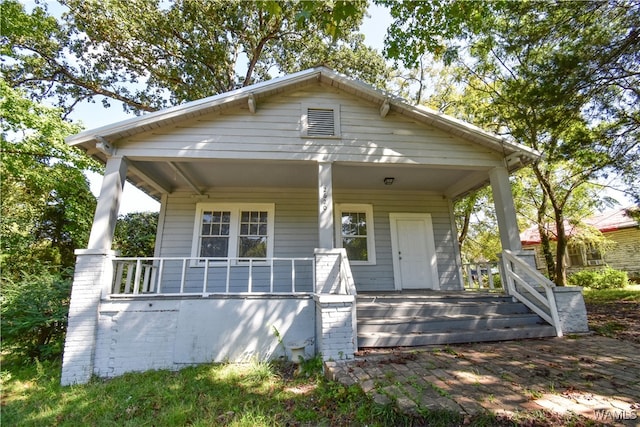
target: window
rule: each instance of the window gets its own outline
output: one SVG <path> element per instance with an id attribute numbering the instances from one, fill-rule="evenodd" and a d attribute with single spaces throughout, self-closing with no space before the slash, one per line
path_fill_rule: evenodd
<path id="1" fill-rule="evenodd" d="M 362 264 L 368 264 L 372 265 L 376 263 L 373 218 L 373 210 L 372 205 L 341 204 L 336 206 L 336 238 L 337 246 L 345 248 L 350 262 L 355 265 Z"/>
<path id="2" fill-rule="evenodd" d="M 339 105 L 311 105 L 303 104 L 302 109 L 302 136 L 317 138 L 335 138 L 340 137 L 340 122 Z"/>
<path id="3" fill-rule="evenodd" d="M 205 203 L 197 205 L 192 252 L 192 257 L 249 258 L 269 258 L 273 256 L 274 204 L 211 204 Z M 202 265 L 201 262 L 194 265 Z"/>
<path id="4" fill-rule="evenodd" d="M 569 265 L 572 266 L 579 266 L 583 265 L 582 255 L 580 246 L 578 245 L 569 245 L 567 248 L 567 253 L 569 260 Z"/>

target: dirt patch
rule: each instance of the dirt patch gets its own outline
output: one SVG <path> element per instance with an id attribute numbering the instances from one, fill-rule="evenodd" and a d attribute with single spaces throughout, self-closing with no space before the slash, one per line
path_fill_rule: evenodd
<path id="1" fill-rule="evenodd" d="M 588 321 L 590 329 L 597 334 L 609 337 L 632 342 L 640 345 L 640 303 L 627 301 L 617 301 L 619 302 L 601 303 L 587 303 L 586 305 L 588 316 Z"/>

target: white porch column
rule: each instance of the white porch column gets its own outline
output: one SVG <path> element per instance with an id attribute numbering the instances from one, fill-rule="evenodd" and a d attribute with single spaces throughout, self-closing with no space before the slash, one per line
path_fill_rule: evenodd
<path id="1" fill-rule="evenodd" d="M 508 250 L 519 253 L 522 249 L 519 233 L 515 208 L 508 172 L 505 167 L 498 167 L 493 169 L 489 173 L 490 182 L 492 188 L 497 219 L 502 248 Z"/>
<path id="2" fill-rule="evenodd" d="M 319 202 L 318 220 L 319 228 L 319 248 L 324 249 L 334 249 L 334 216 L 333 212 L 332 163 L 328 162 L 320 162 L 318 165 L 318 180 Z"/>
<path id="3" fill-rule="evenodd" d="M 112 243 L 124 184 L 126 179 L 127 167 L 126 161 L 121 157 L 110 157 L 107 162 L 90 235 L 88 245 L 88 249 L 99 249 L 110 250 Z"/>

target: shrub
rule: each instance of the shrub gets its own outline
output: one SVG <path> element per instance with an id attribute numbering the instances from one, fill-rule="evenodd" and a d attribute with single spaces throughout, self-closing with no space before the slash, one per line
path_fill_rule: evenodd
<path id="1" fill-rule="evenodd" d="M 606 268 L 598 270 L 585 270 L 572 274 L 568 279 L 570 285 L 586 287 L 593 289 L 621 289 L 628 285 L 629 282 L 627 273 L 623 271 L 613 269 L 607 266 Z"/>
<path id="2" fill-rule="evenodd" d="M 21 279 L 3 279 L 2 291 L 0 299 L 0 306 L 3 349 L 8 347 L 14 355 L 27 357 L 32 360 L 37 359 L 41 360 L 55 358 L 61 354 L 66 330 L 71 284 L 71 279 L 60 274 L 43 272 L 39 275 L 29 274 L 22 275 Z"/>

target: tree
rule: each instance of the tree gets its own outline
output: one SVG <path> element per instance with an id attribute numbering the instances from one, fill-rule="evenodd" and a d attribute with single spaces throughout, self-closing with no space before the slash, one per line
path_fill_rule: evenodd
<path id="1" fill-rule="evenodd" d="M 0 137 L 0 168 L 1 186 L 0 213 L 0 270 L 2 285 L 0 304 L 3 348 L 10 348 L 14 353 L 38 359 L 56 356 L 61 352 L 69 300 L 74 249 L 86 245 L 96 203 L 82 170 L 86 169 L 98 171 L 100 167 L 78 150 L 64 144 L 64 137 L 78 131 L 78 127 L 61 120 L 61 110 L 39 105 L 26 98 L 21 91 L 10 88 L 4 80 L 0 80 L 0 110 L 3 114 Z"/>
<path id="2" fill-rule="evenodd" d="M 592 200 L 591 210 L 601 200 L 588 188 L 598 179 L 617 172 L 629 185 L 628 190 L 638 198 L 640 189 L 634 184 L 640 177 L 639 147 L 640 135 L 640 2 L 459 2 L 442 0 L 426 2 L 385 2 L 396 20 L 389 32 L 385 47 L 388 55 L 411 66 L 426 49 L 448 62 L 455 62 L 466 71 L 465 83 L 470 90 L 483 93 L 491 99 L 490 107 L 479 116 L 477 123 L 542 152 L 545 156 L 532 167 L 542 194 L 538 217 L 540 221 L 551 212 L 557 231 L 557 246 L 551 274 L 559 285 L 566 284 L 566 272 L 562 260 L 568 244 L 563 222 L 576 195 L 589 193 L 580 200 Z"/>
<path id="3" fill-rule="evenodd" d="M 137 112 L 151 111 L 224 92 L 271 78 L 274 73 L 289 72 L 322 63 L 380 86 L 385 82 L 385 63 L 380 55 L 363 45 L 361 36 L 354 34 L 365 13 L 366 1 L 296 1 L 184 0 L 166 3 L 159 0 L 122 1 L 76 0 L 61 0 L 67 11 L 59 22 L 38 6 L 29 15 L 17 1 L 3 2 L 2 18 L 3 40 L 2 56 L 12 59 L 4 63 L 4 72 L 11 85 L 22 87 L 38 100 L 56 98 L 55 102 L 68 112 L 80 101 L 102 97 L 105 106 L 114 100 L 122 102 L 126 110 Z"/>
<path id="4" fill-rule="evenodd" d="M 155 241 L 158 222 L 158 212 L 136 212 L 120 216 L 117 221 L 114 236 L 114 240 L 113 249 L 119 251 L 121 256 L 130 257 L 150 257 L 154 256 Z"/>
<path id="5" fill-rule="evenodd" d="M 74 265 L 73 250 L 86 245 L 95 207 L 95 201 L 82 170 L 98 171 L 101 167 L 78 150 L 65 145 L 64 139 L 67 135 L 80 131 L 78 127 L 60 119 L 60 110 L 43 106 L 26 99 L 23 93 L 8 86 L 4 81 L 0 79 L 0 108 L 3 112 L 0 140 L 1 153 L 0 175 L 2 179 L 2 196 L 0 208 L 0 223 L 1 247 L 0 266 L 3 278 L 19 279 L 25 270 L 36 274 L 40 271 L 59 272 Z"/>

